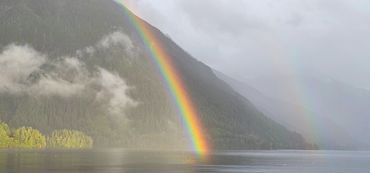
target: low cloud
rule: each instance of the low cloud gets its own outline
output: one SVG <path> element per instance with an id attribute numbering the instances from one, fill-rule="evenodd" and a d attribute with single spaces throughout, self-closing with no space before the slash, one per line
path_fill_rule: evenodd
<path id="1" fill-rule="evenodd" d="M 0 92 L 4 92 L 15 93 L 21 92 L 25 89 L 27 84 L 26 82 L 31 73 L 38 71 L 40 66 L 46 62 L 46 57 L 33 49 L 27 46 L 22 46 L 10 45 L 4 49 L 4 50 L 0 55 Z"/>
<path id="2" fill-rule="evenodd" d="M 107 104 L 109 112 L 114 115 L 118 115 L 125 110 L 126 107 L 136 106 L 137 102 L 127 96 L 127 92 L 130 88 L 122 78 L 117 74 L 112 73 L 102 68 L 99 68 L 99 75 L 96 80 L 97 83 L 101 85 L 101 89 L 97 94 L 97 99 Z M 124 96 L 126 97 L 121 97 Z"/>
<path id="3" fill-rule="evenodd" d="M 86 66 L 86 64 L 77 58 L 85 53 L 92 53 L 99 48 L 106 49 L 113 45 L 119 44 L 127 51 L 133 47 L 131 40 L 125 35 L 119 32 L 115 32 L 101 39 L 96 45 L 77 52 L 75 57 L 60 57 L 52 60 L 45 55 L 35 50 L 31 47 L 27 45 L 17 45 L 13 44 L 6 47 L 0 54 L 0 93 L 5 93 L 19 95 L 28 95 L 40 97 L 53 96 L 63 97 L 65 98 L 82 96 L 88 92 L 95 94 L 95 99 L 103 104 L 111 115 L 123 115 L 126 108 L 136 106 L 136 101 L 131 98 L 128 93 L 133 87 L 128 86 L 124 79 L 120 77 L 118 73 L 111 72 L 101 67 L 97 67 L 90 71 Z"/>
<path id="4" fill-rule="evenodd" d="M 133 54 L 133 50 L 134 46 L 132 40 L 125 34 L 119 31 L 115 31 L 111 33 L 106 35 L 98 42 L 95 45 L 84 48 L 86 49 L 78 50 L 76 51 L 76 55 L 79 57 L 87 55 L 89 55 L 91 56 L 95 54 L 97 50 L 102 50 L 111 48 L 113 46 L 119 46 L 124 50 L 125 50 L 128 55 L 132 56 Z"/>
<path id="5" fill-rule="evenodd" d="M 52 67 L 52 70 L 46 71 L 41 68 L 34 72 L 34 77 L 36 81 L 30 85 L 28 84 L 25 88 L 29 94 L 43 96 L 54 95 L 62 97 L 68 97 L 75 96 L 84 91 L 88 86 L 92 77 L 91 75 L 85 67 L 83 63 L 76 58 L 70 57 L 65 57 L 56 62 L 46 62 L 42 65 Z"/>
<path id="6" fill-rule="evenodd" d="M 97 47 L 106 48 L 108 48 L 113 45 L 120 45 L 129 50 L 133 48 L 133 44 L 131 40 L 127 35 L 122 33 L 123 32 L 116 31 L 112 33 L 105 36 L 102 40 L 98 42 Z"/>

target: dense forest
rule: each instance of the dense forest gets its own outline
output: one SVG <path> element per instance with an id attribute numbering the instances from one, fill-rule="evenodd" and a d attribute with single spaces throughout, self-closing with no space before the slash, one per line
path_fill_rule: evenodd
<path id="1" fill-rule="evenodd" d="M 3 122 L 0 122 L 0 149 L 43 149 L 47 148 L 54 149 L 84 149 L 93 147 L 93 142 L 92 138 L 81 132 L 73 130 L 56 130 L 47 136 L 43 135 L 40 131 L 31 127 L 21 127 L 14 130 L 11 130 L 7 124 Z"/>
<path id="2" fill-rule="evenodd" d="M 6 0 L 0 2 L 0 59 L 0 80 L 0 119 L 13 127 L 30 126 L 40 130 L 43 134 L 52 134 L 46 139 L 58 139 L 58 136 L 69 136 L 71 143 L 81 134 L 55 130 L 60 129 L 74 129 L 94 138 L 94 146 L 108 147 L 178 149 L 190 147 L 186 131 L 177 109 L 165 83 L 133 24 L 128 19 L 124 8 L 110 0 L 93 0 L 87 1 L 65 0 Z M 194 58 L 157 29 L 147 24 L 159 41 L 163 43 L 182 79 L 199 113 L 199 117 L 204 127 L 205 136 L 214 149 L 293 149 L 311 148 L 299 134 L 288 130 L 265 116 L 251 103 L 214 75 L 212 69 Z M 53 146 L 69 146 L 55 140 L 46 144 Z M 21 72 L 13 69 L 23 69 Z"/>

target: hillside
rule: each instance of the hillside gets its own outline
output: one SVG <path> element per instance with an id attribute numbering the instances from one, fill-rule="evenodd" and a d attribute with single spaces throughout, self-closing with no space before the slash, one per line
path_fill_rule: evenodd
<path id="1" fill-rule="evenodd" d="M 159 73 L 148 54 L 146 47 L 121 6 L 110 0 L 32 0 L 6 0 L 0 2 L 0 81 L 0 119 L 15 127 L 24 126 L 32 126 L 47 134 L 56 129 L 75 129 L 85 133 L 93 138 L 95 146 L 102 147 L 157 148 L 166 149 L 187 147 L 187 139 L 173 102 Z M 147 24 L 166 48 L 185 83 L 194 102 L 200 113 L 200 118 L 204 125 L 207 138 L 216 149 L 256 149 L 285 148 L 294 149 L 308 147 L 303 138 L 298 134 L 290 131 L 266 117 L 247 100 L 214 75 L 212 69 L 195 59 L 157 29 Z"/>
<path id="2" fill-rule="evenodd" d="M 334 120 L 320 112 L 316 112 L 305 106 L 293 101 L 287 101 L 284 97 L 278 98 L 271 96 L 273 95 L 267 96 L 260 91 L 250 85 L 232 78 L 220 72 L 215 72 L 217 76 L 232 86 L 234 89 L 247 98 L 260 110 L 267 116 L 291 130 L 296 131 L 303 135 L 307 140 L 318 145 L 322 149 L 356 149 L 361 148 L 363 144 L 349 133 L 344 127 L 337 124 Z M 273 86 L 278 87 L 275 83 Z M 276 95 L 279 93 L 272 92 Z"/>
<path id="3" fill-rule="evenodd" d="M 301 93 L 302 102 L 306 108 L 316 112 L 318 117 L 324 117 L 332 121 L 343 129 L 348 135 L 352 137 L 360 149 L 368 149 L 370 145 L 370 140 L 363 137 L 363 133 L 370 130 L 368 125 L 370 121 L 369 115 L 370 111 L 368 104 L 370 101 L 370 92 L 365 89 L 355 87 L 330 77 L 318 74 L 308 74 L 310 73 L 298 76 L 299 81 L 292 81 L 289 76 L 285 75 L 269 76 L 248 82 L 255 87 L 259 87 L 261 92 L 272 97 L 282 99 L 289 102 L 292 101 L 285 89 L 287 85 L 294 86 L 298 86 Z M 275 83 L 275 87 L 274 89 L 267 87 L 267 86 L 272 77 L 280 81 Z M 273 90 L 279 92 L 272 92 Z M 281 93 L 278 95 L 275 93 Z"/>

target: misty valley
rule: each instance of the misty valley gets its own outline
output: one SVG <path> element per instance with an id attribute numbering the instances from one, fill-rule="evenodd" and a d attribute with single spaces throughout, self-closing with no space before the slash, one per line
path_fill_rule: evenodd
<path id="1" fill-rule="evenodd" d="M 0 173 L 85 173 L 116 173 L 219 172 L 228 172 L 334 173 L 363 172 L 370 171 L 369 160 L 370 138 L 363 136 L 363 132 L 370 130 L 370 108 L 370 90 L 331 74 L 327 75 L 320 71 L 302 67 L 302 71 L 291 71 L 283 66 L 259 73 L 260 58 L 273 56 L 275 64 L 286 64 L 281 57 L 298 57 L 298 49 L 287 46 L 283 39 L 300 39 L 290 36 L 282 37 L 280 43 L 268 43 L 271 38 L 280 39 L 271 32 L 285 33 L 291 30 L 285 28 L 270 32 L 261 28 L 270 26 L 262 24 L 269 15 L 256 14 L 258 23 L 243 18 L 250 15 L 226 10 L 239 3 L 252 3 L 251 7 L 260 7 L 253 1 L 239 0 L 228 5 L 223 2 L 197 2 L 180 0 L 158 6 L 158 2 L 121 0 L 0 0 Z M 207 28 L 207 34 L 217 34 L 206 38 L 202 37 L 187 44 L 187 33 L 197 38 L 202 32 L 202 27 Z M 274 7 L 274 2 L 259 2 L 263 5 L 273 9 L 286 5 L 283 0 Z M 300 28 L 308 26 L 290 20 L 283 25 Z M 249 62 L 243 69 L 252 73 L 237 70 L 237 63 Z M 220 13 L 226 16 L 209 20 L 206 15 Z M 196 17 L 197 21 L 188 21 L 195 15 L 204 14 L 204 18 Z M 245 44 L 244 40 L 258 38 L 253 44 Z M 230 27 L 230 33 L 223 33 L 222 27 Z M 230 40 L 238 44 L 231 47 L 227 45 Z M 251 52 L 238 55 L 238 49 Z M 232 53 L 241 58 L 237 60 L 228 55 Z M 194 13 L 180 15 L 186 9 Z M 215 10 L 199 10 L 198 6 Z M 175 20 L 167 14 L 179 15 Z M 242 22 L 234 28 L 234 20 Z M 254 35 L 245 39 L 247 31 Z M 285 45 L 291 52 L 284 54 Z M 225 68 L 233 63 L 236 68 Z M 237 15 L 241 18 L 232 18 L 228 15 Z M 263 37 L 259 38 L 260 32 L 266 32 Z M 250 28 L 238 30 L 238 26 Z M 301 51 L 308 56 L 312 52 Z M 267 46 L 272 50 L 262 51 Z M 243 21 L 252 23 L 244 26 Z M 247 61 L 253 57 L 256 61 Z M 185 27 L 190 24 L 195 28 Z"/>
<path id="2" fill-rule="evenodd" d="M 56 130 L 65 129 L 81 131 L 93 139 L 95 147 L 111 147 L 145 149 L 187 149 L 191 145 L 206 140 L 213 148 L 224 149 L 308 149 L 315 148 L 315 144 L 307 142 L 300 134 L 291 131 L 262 114 L 256 107 L 215 75 L 211 68 L 195 59 L 158 30 L 136 16 L 116 2 L 95 0 L 88 3 L 80 1 L 69 1 L 35 0 L 31 1 L 7 1 L 2 3 L 4 7 L 1 20 L 0 44 L 3 48 L 0 57 L 1 82 L 0 87 L 0 119 L 11 127 L 31 127 L 37 129 L 44 134 L 49 134 Z M 148 50 L 148 38 L 154 50 Z"/>

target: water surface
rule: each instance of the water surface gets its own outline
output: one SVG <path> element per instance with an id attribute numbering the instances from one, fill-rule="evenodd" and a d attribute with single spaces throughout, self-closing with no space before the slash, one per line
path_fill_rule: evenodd
<path id="1" fill-rule="evenodd" d="M 139 152 L 123 150 L 115 150 L 110 150 L 65 151 L 28 151 L 0 150 L 0 173 L 199 173 L 285 173 L 361 173 L 370 172 L 370 152 L 352 151 L 248 151 L 216 152 L 206 157 L 201 158 L 189 152 Z"/>

